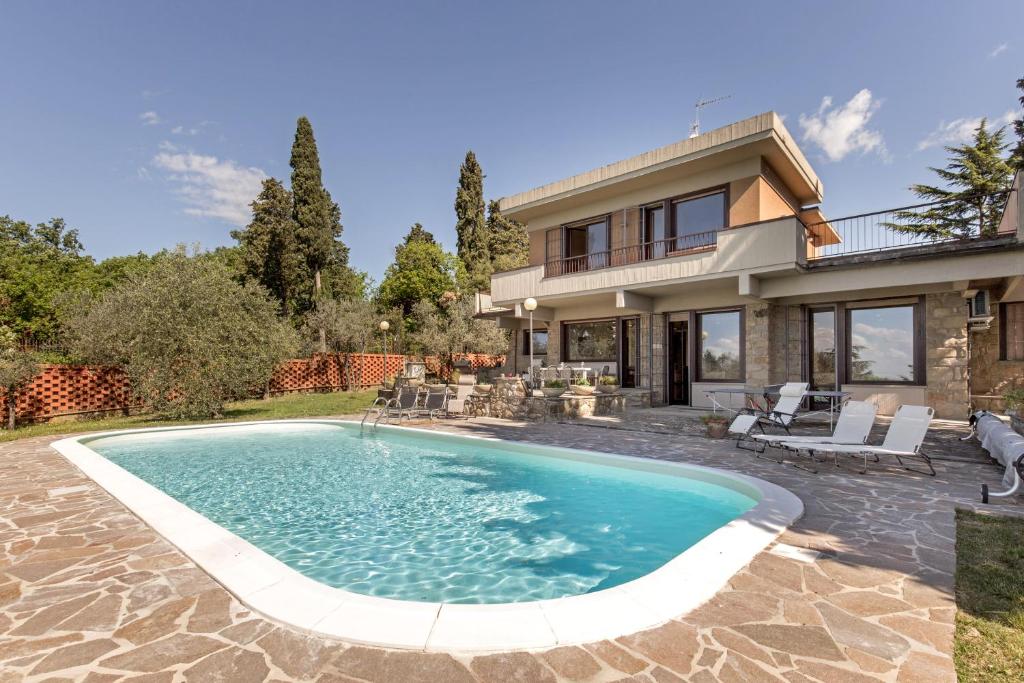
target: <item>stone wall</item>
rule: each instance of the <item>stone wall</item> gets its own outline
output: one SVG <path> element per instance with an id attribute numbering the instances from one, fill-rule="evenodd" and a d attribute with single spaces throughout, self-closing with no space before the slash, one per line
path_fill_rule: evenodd
<path id="1" fill-rule="evenodd" d="M 971 332 L 971 382 L 972 404 L 976 408 L 998 411 L 1003 411 L 1005 407 L 1002 395 L 1010 389 L 1024 387 L 1024 361 L 1005 361 L 999 359 L 999 305 L 993 304 L 990 312 L 995 316 L 989 330 Z"/>
<path id="2" fill-rule="evenodd" d="M 926 352 L 925 364 L 927 404 L 935 409 L 936 417 L 950 419 L 966 419 L 969 412 L 967 334 L 967 303 L 957 291 L 925 295 Z"/>
<path id="3" fill-rule="evenodd" d="M 778 304 L 758 303 L 746 305 L 745 319 L 746 383 L 755 386 L 762 386 L 786 382 L 786 318 L 785 307 Z"/>

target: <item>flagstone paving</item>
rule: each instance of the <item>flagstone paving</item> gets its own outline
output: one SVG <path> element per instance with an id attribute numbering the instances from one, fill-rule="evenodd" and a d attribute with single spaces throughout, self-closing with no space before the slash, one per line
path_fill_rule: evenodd
<path id="1" fill-rule="evenodd" d="M 447 424 L 438 428 L 717 466 L 756 475 L 789 488 L 804 500 L 807 515 L 781 536 L 779 544 L 761 553 L 708 603 L 659 627 L 620 639 L 543 651 L 473 655 L 398 651 L 354 645 L 309 635 L 268 620 L 251 611 L 48 446 L 50 438 L 27 439 L 0 445 L 0 683 L 19 681 L 158 682 L 185 681 L 275 681 L 572 682 L 770 681 L 787 683 L 881 681 L 936 683 L 955 680 L 951 657 L 953 630 L 954 506 L 975 504 L 980 483 L 998 484 L 999 474 L 975 444 L 956 441 L 964 426 L 941 425 L 930 433 L 927 445 L 939 459 L 935 478 L 877 465 L 866 476 L 824 467 L 819 475 L 753 458 L 725 442 L 687 436 L 565 425 L 474 420 Z M 1003 510 L 1021 507 L 1003 502 Z"/>

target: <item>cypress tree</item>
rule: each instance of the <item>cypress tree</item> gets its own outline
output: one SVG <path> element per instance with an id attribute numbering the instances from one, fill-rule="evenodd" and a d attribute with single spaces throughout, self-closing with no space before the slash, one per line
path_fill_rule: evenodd
<path id="1" fill-rule="evenodd" d="M 457 243 L 457 253 L 464 266 L 467 276 L 467 283 L 471 291 L 489 290 L 491 270 L 491 264 L 485 218 L 484 207 L 482 170 L 474 153 L 469 150 L 460 169 L 460 173 L 455 202 Z"/>
<path id="2" fill-rule="evenodd" d="M 340 209 L 323 186 L 319 156 L 311 124 L 306 117 L 300 117 L 297 122 L 297 128 L 291 152 L 290 165 L 292 169 L 291 179 L 296 239 L 309 271 L 313 277 L 313 300 L 320 298 L 322 287 L 322 272 L 333 260 L 342 259 L 347 263 L 347 249 L 337 246 L 342 231 Z M 326 332 L 320 329 L 321 351 L 326 352 Z"/>
<path id="3" fill-rule="evenodd" d="M 945 168 L 931 168 L 947 185 L 949 189 L 923 184 L 912 185 L 910 189 L 919 197 L 930 202 L 943 202 L 921 209 L 895 212 L 895 220 L 883 225 L 899 232 L 919 234 L 934 238 L 957 238 L 964 239 L 976 236 L 993 236 L 997 230 L 1006 191 L 1011 185 L 1013 168 L 1004 156 L 1008 145 L 1003 142 L 1004 129 L 988 132 L 986 119 L 982 119 L 971 144 L 948 146 L 949 160 Z"/>
<path id="4" fill-rule="evenodd" d="M 518 268 L 528 264 L 529 254 L 529 240 L 528 235 L 523 225 L 516 221 L 506 217 L 501 213 L 498 200 L 491 200 L 488 205 L 487 229 L 492 272 L 498 272 Z"/>
<path id="5" fill-rule="evenodd" d="M 308 277 L 306 264 L 296 239 L 296 225 L 293 217 L 292 195 L 278 179 L 268 178 L 263 183 L 261 192 L 251 205 L 253 213 L 251 222 L 245 229 L 232 231 L 231 235 L 239 242 L 243 269 L 246 275 L 262 285 L 273 294 L 280 304 L 282 314 L 288 316 L 295 312 L 296 298 Z"/>
<path id="6" fill-rule="evenodd" d="M 1015 167 L 1019 170 L 1024 171 L 1024 113 L 1021 117 L 1013 121 L 1013 125 L 1014 131 L 1018 138 L 1017 144 L 1012 156 Z M 1023 110 L 1024 108 L 1024 77 L 1017 80 L 1017 87 L 1022 93 L 1018 100 Z"/>

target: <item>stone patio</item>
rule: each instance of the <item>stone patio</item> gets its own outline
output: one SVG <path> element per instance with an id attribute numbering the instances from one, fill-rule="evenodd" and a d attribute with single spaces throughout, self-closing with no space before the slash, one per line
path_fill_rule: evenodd
<path id="1" fill-rule="evenodd" d="M 0 683 L 19 681 L 246 681 L 480 681 L 570 681 L 666 683 L 672 681 L 897 681 L 952 682 L 954 507 L 976 505 L 980 482 L 998 486 L 1000 474 L 975 443 L 960 444 L 963 424 L 938 423 L 926 445 L 937 458 L 935 479 L 882 465 L 863 475 L 826 468 L 818 475 L 756 459 L 724 442 L 687 435 L 560 424 L 531 424 L 481 419 L 435 425 L 442 429 L 711 465 L 755 475 L 789 488 L 804 500 L 807 515 L 729 582 L 709 603 L 660 627 L 616 640 L 538 652 L 513 652 L 479 656 L 383 650 L 313 637 L 264 619 L 247 608 L 49 447 L 50 437 L 0 444 Z M 1017 512 L 1019 505 L 1003 503 L 999 507 Z"/>

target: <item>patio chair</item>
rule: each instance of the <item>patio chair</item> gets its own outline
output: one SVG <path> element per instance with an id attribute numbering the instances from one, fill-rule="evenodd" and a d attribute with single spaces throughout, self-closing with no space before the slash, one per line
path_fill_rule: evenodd
<path id="1" fill-rule="evenodd" d="M 423 405 L 417 408 L 413 411 L 416 416 L 425 416 L 433 420 L 438 417 L 447 417 L 448 412 L 447 408 L 450 395 L 448 388 L 445 384 L 440 386 L 428 386 L 423 398 Z"/>
<path id="2" fill-rule="evenodd" d="M 925 406 L 902 405 L 897 411 L 880 446 L 830 444 L 822 442 L 815 443 L 788 441 L 781 442 L 784 448 L 807 450 L 812 456 L 816 453 L 832 454 L 837 468 L 839 464 L 839 455 L 859 456 L 863 457 L 863 467 L 859 472 L 863 475 L 867 470 L 867 460 L 870 455 L 877 462 L 881 455 L 893 456 L 905 470 L 936 476 L 931 459 L 921 448 L 935 410 Z M 911 468 L 904 463 L 904 459 L 921 459 L 927 466 L 929 471 Z"/>
<path id="3" fill-rule="evenodd" d="M 413 418 L 417 409 L 417 404 L 420 394 L 420 388 L 407 385 L 403 385 L 398 390 L 398 394 L 393 398 L 386 402 L 383 407 L 382 414 L 378 416 L 377 421 L 383 418 L 386 422 L 390 423 L 392 417 L 397 417 L 400 423 L 403 417 Z"/>
<path id="4" fill-rule="evenodd" d="M 874 423 L 877 411 L 875 404 L 864 401 L 847 401 L 842 408 L 832 436 L 797 436 L 761 433 L 748 435 L 755 441 L 780 449 L 778 463 L 783 463 L 783 442 L 790 444 L 825 444 L 860 445 L 866 443 Z"/>
<path id="5" fill-rule="evenodd" d="M 808 383 L 790 382 L 781 386 L 779 390 L 779 398 L 769 410 L 761 410 L 754 408 L 745 408 L 738 414 L 729 427 L 729 433 L 737 435 L 736 447 L 762 454 L 768 444 L 757 442 L 750 438 L 751 432 L 757 427 L 762 433 L 767 435 L 766 426 L 776 430 L 780 429 L 789 435 L 791 426 L 795 420 L 803 402 L 808 388 Z M 752 441 L 754 445 L 746 445 L 745 441 Z"/>

